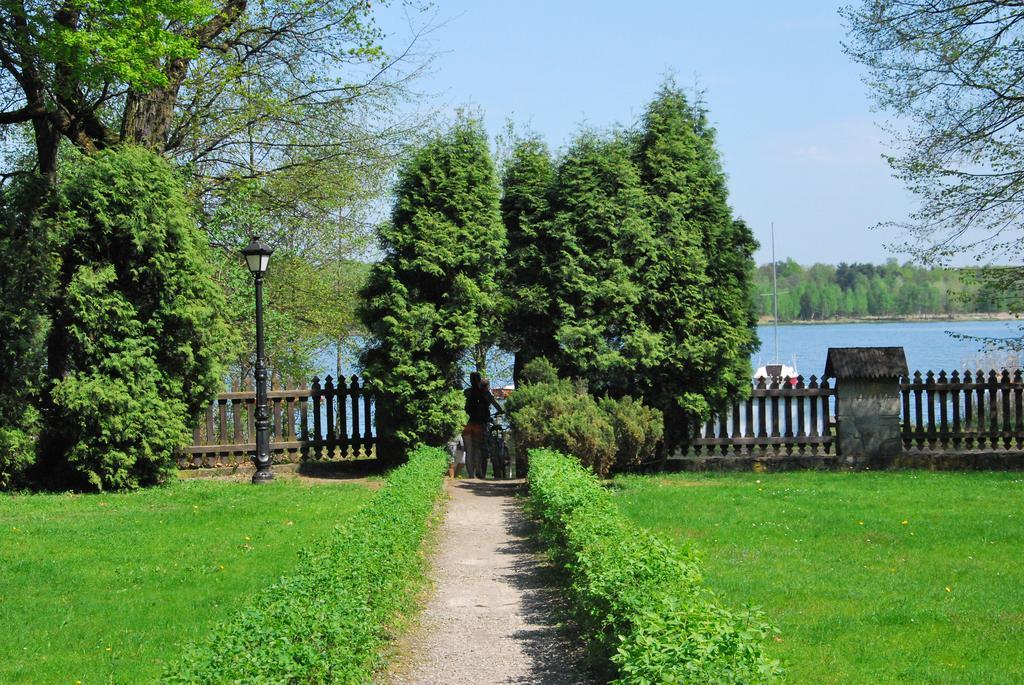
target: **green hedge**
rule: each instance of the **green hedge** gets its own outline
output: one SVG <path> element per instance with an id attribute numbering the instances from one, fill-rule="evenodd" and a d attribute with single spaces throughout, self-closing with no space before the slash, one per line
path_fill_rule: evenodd
<path id="1" fill-rule="evenodd" d="M 781 667 L 764 654 L 763 643 L 773 632 L 760 613 L 750 609 L 732 611 L 723 607 L 715 595 L 703 586 L 698 562 L 692 548 L 674 545 L 655 534 L 632 525 L 617 509 L 608 490 L 578 460 L 547 449 L 530 451 L 529 502 L 531 513 L 540 521 L 542 534 L 552 547 L 554 559 L 569 573 L 571 606 L 595 664 L 612 669 L 618 683 L 639 684 L 662 683 L 781 683 Z"/>
<path id="2" fill-rule="evenodd" d="M 320 547 L 304 551 L 296 574 L 282 578 L 255 596 L 253 602 L 230 622 L 213 630 L 205 643 L 189 649 L 177 664 L 164 674 L 164 683 L 366 683 L 382 664 L 382 648 L 390 636 L 396 619 L 411 604 L 426 575 L 421 549 L 436 503 L 442 491 L 443 474 L 447 468 L 447 454 L 438 448 L 421 448 L 411 453 L 408 463 L 392 472 L 372 501 Z"/>

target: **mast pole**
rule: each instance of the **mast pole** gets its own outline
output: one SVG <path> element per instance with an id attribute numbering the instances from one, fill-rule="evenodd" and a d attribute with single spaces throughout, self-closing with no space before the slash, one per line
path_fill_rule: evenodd
<path id="1" fill-rule="evenodd" d="M 774 362 L 779 363 L 778 326 L 778 308 L 777 285 L 777 275 L 774 234 L 774 222 L 771 222 L 771 242 L 772 258 L 773 292 L 774 333 Z"/>

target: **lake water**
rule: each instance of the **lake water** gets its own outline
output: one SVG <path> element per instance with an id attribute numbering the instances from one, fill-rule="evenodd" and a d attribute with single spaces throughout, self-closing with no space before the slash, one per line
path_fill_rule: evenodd
<path id="1" fill-rule="evenodd" d="M 981 338 L 1010 338 L 1020 336 L 1019 323 L 1010 321 L 931 321 L 927 322 L 881 322 L 814 324 L 791 324 L 779 326 L 779 360 L 790 365 L 795 359 L 798 372 L 808 378 L 812 374 L 822 376 L 828 347 L 875 346 L 903 346 L 910 370 L 933 371 L 970 368 L 977 369 L 980 363 L 986 369 L 1005 364 L 1004 355 L 996 354 L 982 360 L 983 343 L 977 340 L 958 338 L 951 334 Z M 761 350 L 751 357 L 752 369 L 773 360 L 773 326 L 766 325 L 757 327 L 762 343 Z M 510 383 L 511 363 L 509 356 L 500 354 L 492 355 L 491 372 L 494 388 Z M 335 373 L 335 354 L 333 348 L 319 357 L 320 377 Z M 344 365 L 344 374 L 348 376 L 358 371 L 350 355 Z"/>
<path id="2" fill-rule="evenodd" d="M 904 346 L 910 371 L 918 370 L 922 372 L 971 368 L 1000 366 L 1006 363 L 1006 354 L 996 352 L 985 357 L 982 349 L 985 343 L 972 339 L 957 338 L 954 334 L 979 338 L 1011 338 L 1020 336 L 1019 323 L 1011 321 L 931 321 L 927 322 L 877 322 L 822 324 L 792 324 L 779 326 L 779 360 L 790 364 L 795 356 L 797 371 L 808 378 L 811 374 L 822 376 L 828 347 L 879 346 Z M 758 326 L 758 332 L 762 342 L 761 350 L 752 356 L 752 363 L 755 368 L 773 359 L 773 325 Z"/>

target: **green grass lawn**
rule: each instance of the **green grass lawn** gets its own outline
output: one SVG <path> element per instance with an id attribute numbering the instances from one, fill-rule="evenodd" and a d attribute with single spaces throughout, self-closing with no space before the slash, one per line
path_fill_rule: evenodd
<path id="1" fill-rule="evenodd" d="M 773 474 L 692 474 L 617 478 L 619 504 L 628 516 L 643 525 L 695 543 L 704 558 L 707 580 L 733 606 L 749 603 L 762 607 L 780 630 L 768 649 L 785 664 L 790 682 L 801 684 L 960 683 L 1024 683 L 1024 473 L 943 473 L 921 472 L 853 473 L 801 472 Z"/>
<path id="2" fill-rule="evenodd" d="M 195 480 L 157 489 L 115 495 L 41 495 L 0 497 L 0 624 L 5 630 L 0 645 L 0 683 L 137 683 L 154 681 L 185 643 L 217 639 L 214 625 L 230 616 L 250 595 L 298 565 L 297 550 L 316 542 L 368 500 L 372 492 L 356 484 L 310 485 L 283 480 L 259 487 L 243 483 Z"/>

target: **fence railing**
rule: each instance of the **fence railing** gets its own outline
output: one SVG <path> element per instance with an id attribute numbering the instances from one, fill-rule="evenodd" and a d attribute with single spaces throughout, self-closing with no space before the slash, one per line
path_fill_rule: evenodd
<path id="1" fill-rule="evenodd" d="M 819 383 L 816 376 L 812 375 L 806 385 L 803 377 L 766 380 L 763 376 L 753 382 L 750 397 L 744 401 L 736 403 L 724 414 L 714 416 L 702 426 L 695 437 L 675 455 L 692 457 L 711 456 L 717 453 L 738 455 L 807 454 L 818 454 L 819 450 L 828 453 L 832 448 L 834 441 L 831 398 L 836 394 L 826 379 Z"/>
<path id="2" fill-rule="evenodd" d="M 1016 450 L 1024 448 L 1024 379 L 1019 369 L 1014 372 L 983 371 L 945 374 L 942 370 L 937 375 L 930 371 L 923 375 L 919 372 L 901 380 L 900 387 L 902 407 L 902 433 L 904 449 L 965 449 Z"/>
<path id="3" fill-rule="evenodd" d="M 375 395 L 360 385 L 358 376 L 336 381 L 328 375 L 322 384 L 316 376 L 308 386 L 303 382 L 287 381 L 273 376 L 268 394 L 268 405 L 270 417 L 270 446 L 275 462 L 286 462 L 371 457 L 377 443 Z M 236 386 L 231 391 L 219 394 L 208 408 L 193 432 L 193 444 L 185 449 L 179 459 L 179 468 L 231 466 L 247 461 L 255 449 L 255 393 L 249 381 L 243 389 Z"/>
<path id="4" fill-rule="evenodd" d="M 899 381 L 903 450 L 1024 450 L 1024 371 L 916 373 Z M 688 444 L 678 448 L 673 457 L 818 455 L 835 453 L 835 407 L 843 391 L 812 375 L 806 384 L 803 377 L 753 381 L 750 396 L 706 422 Z M 328 375 L 322 383 L 315 377 L 309 385 L 273 378 L 268 395 L 272 452 L 276 461 L 327 460 L 373 456 L 377 445 L 376 399 L 355 376 L 336 382 Z M 192 445 L 184 450 L 178 462 L 181 468 L 228 466 L 247 461 L 255 446 L 255 393 L 250 385 L 218 395 L 194 430 Z"/>
<path id="5" fill-rule="evenodd" d="M 963 451 L 967 450 L 1024 451 L 1024 370 L 979 372 L 916 372 L 899 380 L 898 386 L 902 442 L 904 451 Z M 842 390 L 812 376 L 805 386 L 803 377 L 754 381 L 749 399 L 735 404 L 723 414 L 714 416 L 700 428 L 696 436 L 676 452 L 675 457 L 709 457 L 717 454 L 737 456 L 812 455 L 833 453 L 836 447 L 835 414 L 837 402 L 842 403 Z"/>

